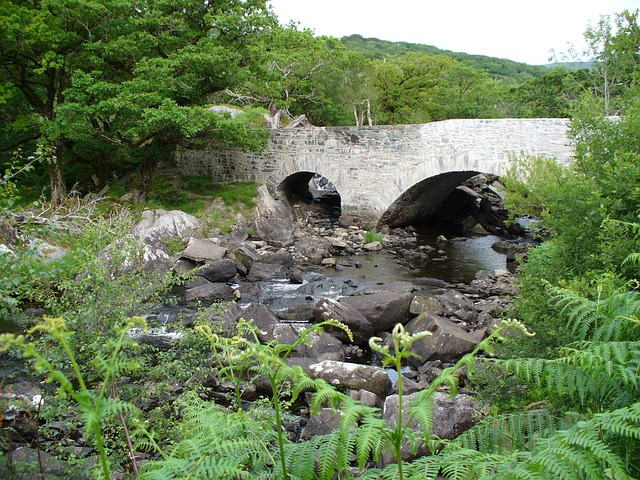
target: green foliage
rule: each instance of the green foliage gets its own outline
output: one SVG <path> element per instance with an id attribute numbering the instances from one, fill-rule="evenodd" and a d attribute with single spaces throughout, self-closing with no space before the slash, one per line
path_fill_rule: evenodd
<path id="1" fill-rule="evenodd" d="M 110 467 L 105 447 L 103 430 L 107 422 L 119 416 L 135 413 L 136 409 L 131 403 L 121 401 L 116 397 L 110 397 L 108 393 L 114 379 L 124 375 L 137 368 L 138 364 L 121 355 L 123 350 L 135 345 L 127 336 L 127 331 L 136 326 L 147 326 L 141 317 L 130 318 L 125 325 L 114 328 L 115 335 L 104 340 L 104 347 L 93 359 L 93 365 L 100 376 L 101 386 L 95 391 L 89 388 L 72 348 L 73 332 L 69 331 L 61 318 L 44 317 L 43 323 L 37 325 L 27 333 L 31 335 L 40 332 L 45 332 L 55 339 L 67 356 L 70 364 L 73 376 L 53 364 L 42 354 L 41 347 L 33 342 L 28 342 L 23 335 L 4 334 L 0 335 L 0 351 L 16 348 L 27 358 L 34 358 L 36 371 L 48 373 L 47 381 L 59 384 L 58 391 L 61 396 L 69 395 L 80 409 L 86 437 L 94 440 L 100 463 L 96 468 L 100 468 L 104 479 L 110 479 Z"/>
<path id="2" fill-rule="evenodd" d="M 211 191 L 212 196 L 222 198 L 224 202 L 227 206 L 237 203 L 242 203 L 248 207 L 254 207 L 255 205 L 254 199 L 257 194 L 257 184 L 253 182 L 231 182 L 216 187 Z"/>
<path id="3" fill-rule="evenodd" d="M 384 237 L 380 233 L 372 231 L 367 231 L 364 237 L 364 244 L 369 243 L 377 241 L 381 244 L 384 244 Z"/>

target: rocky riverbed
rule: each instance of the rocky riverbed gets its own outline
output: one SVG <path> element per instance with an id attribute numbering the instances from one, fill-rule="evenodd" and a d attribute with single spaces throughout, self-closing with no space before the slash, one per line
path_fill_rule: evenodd
<path id="1" fill-rule="evenodd" d="M 388 341 L 391 329 L 400 322 L 409 334 L 427 330 L 433 334 L 412 344 L 413 355 L 403 372 L 405 395 L 421 391 L 444 369 L 472 350 L 508 309 L 514 290 L 513 266 L 526 249 L 514 241 L 502 240 L 492 247 L 506 257 L 505 269 L 480 270 L 470 282 L 452 282 L 420 275 L 422 265 L 445 260 L 449 244 L 465 240 L 440 237 L 435 245 L 420 244 L 415 228 L 379 229 L 381 241 L 365 241 L 367 231 L 357 218 L 347 215 L 331 218 L 315 205 L 289 204 L 276 200 L 261 186 L 254 220 L 250 222 L 240 217 L 232 233 L 225 235 L 203 235 L 198 219 L 179 211 L 147 211 L 130 235 L 138 244 L 144 269 L 162 272 L 172 269 L 189 280 L 173 293 L 173 304 L 179 308 L 156 307 L 146 314 L 152 333 L 131 332 L 139 342 L 166 348 L 197 318 L 231 331 L 239 318 L 250 319 L 259 327 L 259 340 L 293 344 L 302 330 L 315 322 L 333 319 L 347 325 L 353 334 L 353 342 L 338 329 L 314 336 L 311 345 L 301 345 L 287 361 L 303 367 L 310 375 L 340 387 L 365 404 L 380 407 L 385 418 L 392 422 L 397 412 L 396 377 L 380 365 L 380 360 L 368 349 L 368 339 L 374 335 Z M 44 393 L 39 383 L 22 381 L 3 387 L 3 426 L 12 428 L 19 447 L 12 455 L 30 455 L 37 432 L 31 412 L 38 407 Z M 482 415 L 483 408 L 472 393 L 464 390 L 454 397 L 439 392 L 435 398 L 434 433 L 443 438 L 453 438 L 472 426 Z M 329 412 L 309 418 L 302 406 L 300 420 L 289 425 L 292 439 L 307 439 L 330 430 L 336 416 Z M 408 280 L 370 278 L 363 274 L 372 255 L 416 274 Z M 209 398 L 222 399 L 230 393 L 229 386 L 217 380 L 212 370 Z M 477 234 L 502 233 L 499 221 L 483 225 L 469 220 L 469 230 Z M 184 386 L 176 385 L 174 392 L 164 392 L 163 398 L 143 398 L 140 405 L 156 405 L 180 393 Z M 166 247 L 168 239 L 180 239 L 187 247 L 178 254 L 170 254 Z M 485 220 L 496 212 L 486 208 L 486 197 L 476 203 L 485 205 Z M 220 302 L 228 302 L 225 309 L 219 308 Z M 71 431 L 60 435 L 72 439 Z M 52 459 L 51 469 L 59 468 Z"/>

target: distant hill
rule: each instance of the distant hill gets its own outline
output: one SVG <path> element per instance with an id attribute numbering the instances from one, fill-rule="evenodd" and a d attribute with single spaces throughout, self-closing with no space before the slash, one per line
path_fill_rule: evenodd
<path id="1" fill-rule="evenodd" d="M 456 52 L 440 49 L 434 46 L 404 42 L 394 42 L 372 38 L 365 38 L 360 35 L 356 34 L 342 37 L 341 41 L 348 50 L 360 52 L 369 58 L 376 59 L 392 55 L 398 56 L 413 52 L 423 53 L 429 55 L 446 55 L 459 61 L 463 61 L 475 68 L 485 70 L 490 74 L 507 80 L 512 79 L 518 82 L 544 75 L 548 70 L 548 66 L 535 66 L 500 58 Z"/>

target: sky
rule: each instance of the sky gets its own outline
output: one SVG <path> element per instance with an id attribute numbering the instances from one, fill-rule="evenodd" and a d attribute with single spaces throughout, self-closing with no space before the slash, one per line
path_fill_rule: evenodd
<path id="1" fill-rule="evenodd" d="M 385 40 L 424 44 L 448 50 L 508 59 L 533 65 L 548 64 L 551 50 L 556 51 L 556 58 L 561 61 L 561 54 L 573 46 L 579 51 L 584 50 L 583 34 L 588 25 L 595 26 L 602 15 L 613 15 L 626 9 L 632 11 L 640 8 L 640 0 L 269 0 L 282 25 L 292 20 L 298 22 L 300 28 L 310 28 L 317 35 L 340 37 L 354 34 Z"/>

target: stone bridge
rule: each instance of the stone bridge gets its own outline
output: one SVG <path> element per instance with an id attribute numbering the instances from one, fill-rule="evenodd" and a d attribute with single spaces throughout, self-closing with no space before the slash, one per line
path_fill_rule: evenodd
<path id="1" fill-rule="evenodd" d="M 505 174 L 513 155 L 528 153 L 552 157 L 562 163 L 569 163 L 574 152 L 567 136 L 568 119 L 471 119 L 435 122 L 427 124 L 361 127 L 315 127 L 274 131 L 269 138 L 267 154 L 259 155 L 237 151 L 216 149 L 213 145 L 203 150 L 181 150 L 176 155 L 177 166 L 183 174 L 211 177 L 215 182 L 252 181 L 264 184 L 273 192 L 308 192 L 309 180 L 317 173 L 333 183 L 340 196 L 342 212 L 354 214 L 394 226 L 403 226 L 435 213 L 444 200 L 464 181 L 478 173 Z"/>

